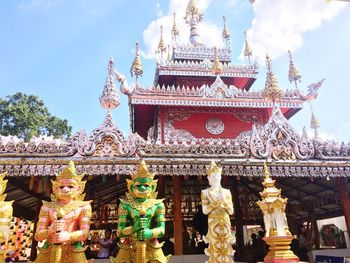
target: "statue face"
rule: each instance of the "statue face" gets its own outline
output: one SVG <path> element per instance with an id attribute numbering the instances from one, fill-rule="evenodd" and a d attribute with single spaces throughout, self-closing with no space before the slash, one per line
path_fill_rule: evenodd
<path id="1" fill-rule="evenodd" d="M 80 188 L 76 180 L 70 179 L 61 179 L 57 181 L 57 185 L 55 190 L 55 194 L 58 200 L 65 200 L 67 201 L 72 200 L 77 196 L 80 194 Z"/>
<path id="2" fill-rule="evenodd" d="M 150 178 L 136 178 L 133 182 L 133 184 L 131 188 L 133 192 L 134 195 L 139 198 L 148 198 L 154 191 L 154 186 L 152 183 L 152 179 Z"/>
<path id="3" fill-rule="evenodd" d="M 219 173 L 213 173 L 209 176 L 208 177 L 209 185 L 212 187 L 217 187 L 221 186 L 221 174 Z"/>

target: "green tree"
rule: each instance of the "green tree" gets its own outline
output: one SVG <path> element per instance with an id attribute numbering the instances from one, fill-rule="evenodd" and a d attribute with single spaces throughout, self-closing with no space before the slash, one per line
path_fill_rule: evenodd
<path id="1" fill-rule="evenodd" d="M 6 96 L 5 99 L 0 98 L 0 135 L 14 135 L 27 141 L 34 136 L 45 135 L 53 136 L 56 138 L 68 137 L 71 133 L 72 127 L 68 125 L 68 121 L 51 115 L 44 103 L 39 97 L 18 92 L 11 96 Z"/>

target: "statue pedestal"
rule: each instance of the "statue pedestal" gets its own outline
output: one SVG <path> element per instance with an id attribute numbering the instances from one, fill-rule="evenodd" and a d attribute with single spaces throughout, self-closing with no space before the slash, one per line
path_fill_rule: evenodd
<path id="1" fill-rule="evenodd" d="M 268 245 L 270 246 L 267 254 L 264 259 L 264 263 L 284 263 L 299 262 L 299 258 L 290 250 L 290 246 L 289 245 L 293 239 L 293 236 L 274 236 L 270 237 L 267 237 L 263 238 Z"/>

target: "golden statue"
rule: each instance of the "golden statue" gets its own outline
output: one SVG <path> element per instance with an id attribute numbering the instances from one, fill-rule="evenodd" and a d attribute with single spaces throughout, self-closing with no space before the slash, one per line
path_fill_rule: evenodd
<path id="1" fill-rule="evenodd" d="M 87 262 L 84 251 L 83 241 L 87 239 L 90 227 L 91 209 L 90 201 L 83 201 L 85 194 L 83 194 L 86 181 L 82 181 L 83 175 L 77 175 L 74 164 L 71 160 L 68 165 L 60 174 L 56 176 L 56 181 L 52 180 L 53 195 L 51 195 L 52 202 L 43 202 L 40 212 L 36 231 L 34 237 L 37 241 L 45 241 L 43 247 L 38 248 L 39 254 L 34 263 L 83 263 Z"/>
<path id="2" fill-rule="evenodd" d="M 111 258 L 112 263 L 165 263 L 169 261 L 170 256 L 164 256 L 162 249 L 162 244 L 159 243 L 157 239 L 163 237 L 165 230 L 165 207 L 162 199 L 156 199 L 157 194 L 156 189 L 158 181 L 153 179 L 155 175 L 149 172 L 145 162 L 142 160 L 136 174 L 131 175 L 132 180 L 127 180 L 128 191 L 125 199 L 121 197 L 118 212 L 118 222 L 117 235 L 125 241 L 119 244 L 120 248 L 116 258 Z"/>
<path id="3" fill-rule="evenodd" d="M 205 254 L 210 257 L 208 263 L 232 263 L 234 262 L 232 258 L 234 254 L 232 246 L 235 242 L 235 238 L 231 232 L 231 226 L 230 217 L 233 213 L 233 207 L 232 198 L 230 190 L 221 187 L 221 178 L 222 168 L 219 168 L 213 160 L 211 166 L 207 171 L 208 179 L 210 187 L 201 191 L 201 198 L 203 213 L 208 215 L 208 232 L 204 239 L 205 243 L 209 243 L 209 247 L 205 250 Z"/>
<path id="4" fill-rule="evenodd" d="M 7 242 L 10 230 L 10 224 L 13 212 L 13 210 L 12 205 L 13 201 L 4 201 L 6 197 L 6 194 L 3 194 L 6 188 L 7 184 L 7 180 L 3 180 L 7 173 L 3 173 L 1 174 L 0 175 L 0 243 Z M 0 247 L 0 263 L 6 262 L 4 260 L 4 256 L 5 250 Z"/>
<path id="5" fill-rule="evenodd" d="M 263 182 L 264 190 L 260 193 L 262 200 L 257 202 L 263 213 L 265 228 L 265 235 L 264 239 L 270 247 L 270 249 L 264 259 L 264 263 L 286 263 L 299 262 L 299 258 L 291 251 L 289 245 L 293 238 L 289 230 L 285 210 L 287 202 L 287 198 L 281 198 L 281 190 L 275 187 L 275 181 L 271 177 L 265 161 L 264 168 L 265 178 Z"/>

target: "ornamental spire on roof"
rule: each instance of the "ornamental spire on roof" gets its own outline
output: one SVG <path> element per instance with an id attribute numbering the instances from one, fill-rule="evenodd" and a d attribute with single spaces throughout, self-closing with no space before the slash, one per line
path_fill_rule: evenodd
<path id="1" fill-rule="evenodd" d="M 135 56 L 134 60 L 130 69 L 131 76 L 135 75 L 136 81 L 137 84 L 138 76 L 142 76 L 143 72 L 143 69 L 141 60 L 140 55 L 139 42 L 136 42 L 135 55 Z"/>
<path id="2" fill-rule="evenodd" d="M 165 41 L 164 43 L 163 34 L 163 25 L 162 27 L 161 25 L 160 30 L 161 33 L 159 42 L 157 52 L 161 54 L 161 59 L 163 56 L 163 54 L 166 50 Z"/>
<path id="3" fill-rule="evenodd" d="M 274 103 L 282 99 L 283 92 L 280 88 L 276 78 L 272 70 L 271 60 L 268 55 L 266 55 L 267 75 L 266 81 L 265 84 L 265 88 L 263 91 L 263 96 L 266 101 L 270 101 Z"/>
<path id="4" fill-rule="evenodd" d="M 222 73 L 223 69 L 222 65 L 218 58 L 217 53 L 217 49 L 215 46 L 214 51 L 214 58 L 212 68 L 212 73 L 216 75 L 218 75 Z"/>
<path id="5" fill-rule="evenodd" d="M 110 58 L 108 64 L 108 74 L 105 83 L 103 91 L 99 99 L 101 106 L 106 109 L 109 110 L 116 108 L 120 103 L 119 96 L 117 91 L 115 87 L 113 76 L 114 76 L 114 63 L 112 58 Z"/>
<path id="6" fill-rule="evenodd" d="M 311 120 L 311 125 L 310 125 L 313 130 L 314 128 L 314 134 L 315 138 L 318 138 L 318 129 L 320 126 L 319 120 L 318 120 L 314 114 L 311 102 L 310 104 L 311 112 L 312 113 Z"/>
<path id="7" fill-rule="evenodd" d="M 300 83 L 301 75 L 294 64 L 292 57 L 291 51 L 289 50 L 288 50 L 290 62 L 289 69 L 288 80 L 289 78 L 290 83 L 294 82 L 295 84 L 296 89 L 298 89 L 297 82 L 299 81 Z"/>
<path id="8" fill-rule="evenodd" d="M 176 24 L 176 14 L 174 11 L 173 15 L 174 17 L 173 26 L 171 31 L 172 37 L 174 42 L 176 43 L 176 40 L 179 34 L 179 30 Z"/>
<path id="9" fill-rule="evenodd" d="M 187 7 L 185 19 L 187 24 L 190 24 L 190 43 L 196 46 L 200 44 L 199 39 L 198 23 L 202 20 L 203 16 L 203 14 L 202 14 L 197 6 L 196 0 L 190 0 Z"/>
<path id="10" fill-rule="evenodd" d="M 222 36 L 225 43 L 226 47 L 228 47 L 230 42 L 230 34 L 226 23 L 226 19 L 224 15 L 223 17 L 223 20 L 224 24 Z"/>
<path id="11" fill-rule="evenodd" d="M 251 66 L 251 61 L 252 51 L 247 39 L 247 33 L 248 32 L 244 31 L 245 39 L 244 55 L 244 56 L 248 58 L 249 63 Z"/>

